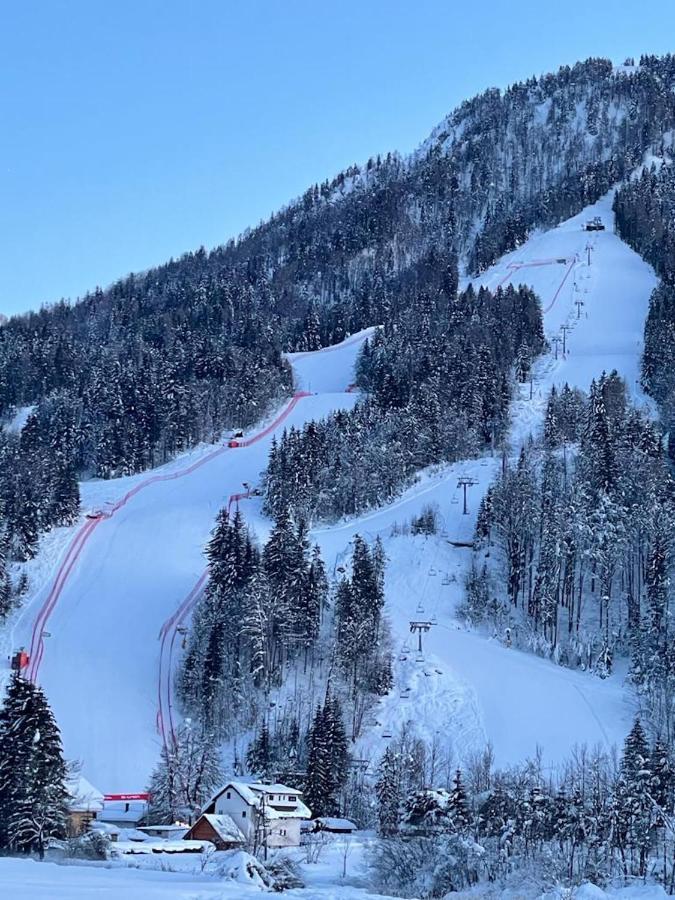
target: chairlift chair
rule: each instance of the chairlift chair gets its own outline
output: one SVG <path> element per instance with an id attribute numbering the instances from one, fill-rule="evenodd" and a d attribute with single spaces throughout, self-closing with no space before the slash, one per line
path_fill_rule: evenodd
<path id="1" fill-rule="evenodd" d="M 431 566 L 428 573 L 429 576 L 435 576 L 438 574 L 437 573 L 436 569 L 432 566 Z"/>
<path id="2" fill-rule="evenodd" d="M 421 602 L 419 603 L 418 604 L 416 610 L 417 613 L 420 614 L 424 612 L 424 608 Z"/>

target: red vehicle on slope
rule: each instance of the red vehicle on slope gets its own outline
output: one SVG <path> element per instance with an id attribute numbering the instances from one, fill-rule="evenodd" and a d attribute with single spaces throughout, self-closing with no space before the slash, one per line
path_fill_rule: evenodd
<path id="1" fill-rule="evenodd" d="M 11 669 L 14 671 L 20 672 L 28 666 L 30 658 L 27 652 L 22 647 L 19 651 L 15 652 L 11 659 Z"/>

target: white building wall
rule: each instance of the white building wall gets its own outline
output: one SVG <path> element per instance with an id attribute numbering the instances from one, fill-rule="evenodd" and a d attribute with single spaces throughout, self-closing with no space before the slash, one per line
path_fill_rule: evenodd
<path id="1" fill-rule="evenodd" d="M 250 839 L 253 835 L 255 824 L 253 820 L 254 811 L 235 789 L 228 789 L 216 800 L 215 807 L 216 814 L 228 814 L 239 828 L 247 839 Z M 226 797 L 229 792 L 230 798 Z"/>

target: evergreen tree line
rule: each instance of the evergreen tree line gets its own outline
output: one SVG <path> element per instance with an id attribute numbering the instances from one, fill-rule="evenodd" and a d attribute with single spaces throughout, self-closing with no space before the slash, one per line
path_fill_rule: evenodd
<path id="1" fill-rule="evenodd" d="M 18 674 L 13 674 L 0 714 L 0 853 L 36 853 L 42 858 L 50 838 L 65 838 L 67 831 L 67 821 L 70 799 L 66 784 L 67 769 L 63 756 L 60 733 L 42 690 Z"/>
<path id="2" fill-rule="evenodd" d="M 74 476 L 114 477 L 153 467 L 203 440 L 215 440 L 225 428 L 250 426 L 291 390 L 291 375 L 281 356 L 281 349 L 317 349 L 371 324 L 392 325 L 410 299 L 398 282 L 430 260 L 460 255 L 472 270 L 482 269 L 504 251 L 520 243 L 532 226 L 551 224 L 575 212 L 632 169 L 673 123 L 674 57 L 643 57 L 634 72 L 614 72 L 609 61 L 594 59 L 516 84 L 505 91 L 490 90 L 463 104 L 442 123 L 418 152 L 405 161 L 391 154 L 348 169 L 306 193 L 267 222 L 212 252 L 200 250 L 88 294 L 77 303 L 60 302 L 0 325 L 0 421 L 18 408 L 35 404 L 45 442 L 58 446 L 67 431 L 68 458 L 53 460 L 55 488 L 48 484 L 36 492 L 41 505 L 44 493 L 68 494 L 63 504 L 67 519 L 74 494 Z M 377 407 L 366 417 L 386 438 L 399 425 Z M 2 455 L 7 481 L 25 481 L 25 470 L 12 453 Z M 394 487 L 369 487 L 367 503 L 387 499 Z M 458 434 L 441 434 L 440 443 L 456 443 Z M 33 536 L 19 538 L 21 558 Z M 418 452 L 425 464 L 439 449 Z"/>
<path id="3" fill-rule="evenodd" d="M 247 751 L 246 764 L 250 774 L 273 782 L 280 781 L 303 791 L 305 801 L 314 816 L 336 816 L 345 812 L 343 791 L 348 779 L 350 758 L 341 702 L 328 688 L 324 702 L 318 704 L 306 732 L 302 735 L 297 717 L 293 716 L 287 726 L 283 724 L 271 733 L 265 717 Z"/>
<path id="4" fill-rule="evenodd" d="M 513 373 L 526 380 L 531 362 L 545 347 L 540 301 L 528 287 L 499 289 L 493 294 L 484 288 L 456 293 L 456 271 L 451 260 L 420 263 L 413 278 L 400 280 L 401 310 L 365 344 L 357 363 L 357 383 L 368 395 L 351 411 L 338 411 L 324 420 L 285 432 L 279 442 L 273 443 L 265 476 L 265 509 L 271 516 L 286 508 L 309 520 L 353 515 L 393 499 L 422 467 L 472 456 L 487 445 L 499 443 L 506 426 Z"/>
<path id="5" fill-rule="evenodd" d="M 253 727 L 267 708 L 271 691 L 280 686 L 285 669 L 294 664 L 306 675 L 322 668 L 325 656 L 349 705 L 351 738 L 357 738 L 372 700 L 390 690 L 392 677 L 387 625 L 383 618 L 385 557 L 379 540 L 372 549 L 359 535 L 354 538 L 350 572 L 344 568 L 335 590 L 335 601 L 329 616 L 329 582 L 318 547 L 310 548 L 305 524 L 282 513 L 261 552 L 255 545 L 238 509 L 231 518 L 224 509 L 219 515 L 207 549 L 209 580 L 193 617 L 180 674 L 178 694 L 186 713 L 217 739 Z M 283 739 L 285 765 L 300 754 L 301 730 L 297 721 Z M 282 762 L 278 754 L 275 765 Z"/>
<path id="6" fill-rule="evenodd" d="M 40 534 L 54 527 L 73 524 L 78 517 L 80 506 L 79 488 L 73 458 L 73 424 L 59 398 L 54 396 L 44 408 L 29 414 L 19 434 L 0 430 L 0 621 L 18 604 L 23 588 L 21 578 L 15 584 L 11 584 L 9 571 L 13 561 L 24 561 L 35 556 Z"/>
<path id="7" fill-rule="evenodd" d="M 449 785 L 439 789 L 425 780 L 424 769 L 411 764 L 399 741 L 394 741 L 379 763 L 376 788 L 379 840 L 372 860 L 382 889 L 396 890 L 398 896 L 441 897 L 484 881 L 521 886 L 525 874 L 536 884 L 576 884 L 588 880 L 600 885 L 616 879 L 635 884 L 649 874 L 671 891 L 675 882 L 675 834 L 674 823 L 675 771 L 666 745 L 660 738 L 650 743 L 639 720 L 635 721 L 618 760 L 602 751 L 580 748 L 558 773 L 544 773 L 539 758 L 507 771 L 494 771 L 489 750 L 462 771 L 457 770 Z"/>
<path id="8" fill-rule="evenodd" d="M 509 627 L 509 637 L 551 655 L 566 664 L 593 668 L 601 674 L 610 672 L 616 651 L 631 656 L 633 678 L 642 691 L 659 732 L 672 739 L 670 694 L 662 696 L 674 673 L 669 633 L 670 599 L 667 585 L 672 563 L 671 535 L 674 514 L 672 485 L 658 427 L 628 404 L 624 382 L 613 372 L 592 383 L 588 398 L 566 387 L 548 398 L 542 449 L 524 448 L 515 465 L 504 459 L 502 471 L 481 502 L 475 531 L 478 550 L 468 580 L 463 613 L 474 622 L 489 621 L 500 628 Z M 504 575 L 506 599 L 496 595 L 488 558 L 494 553 Z"/>

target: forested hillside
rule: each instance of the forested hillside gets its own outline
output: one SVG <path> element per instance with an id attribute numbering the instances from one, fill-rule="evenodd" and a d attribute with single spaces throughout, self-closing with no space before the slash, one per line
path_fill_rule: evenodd
<path id="1" fill-rule="evenodd" d="M 30 481 L 25 509 L 41 506 L 48 492 L 50 512 L 26 513 L 30 522 L 4 525 L 5 542 L 19 558 L 31 553 L 32 534 L 72 516 L 75 475 L 114 476 L 154 466 L 200 441 L 214 439 L 224 428 L 252 424 L 291 387 L 280 353 L 284 349 L 310 349 L 332 343 L 359 328 L 374 324 L 394 326 L 404 311 L 424 307 L 422 296 L 435 290 L 420 273 L 425 261 L 449 266 L 456 255 L 470 269 L 481 270 L 499 254 L 517 245 L 533 225 L 554 223 L 597 198 L 641 160 L 643 152 L 674 124 L 675 58 L 644 57 L 637 67 L 614 70 L 609 60 L 593 59 L 500 91 L 490 90 L 456 109 L 409 160 L 390 155 L 352 168 L 313 188 L 266 223 L 208 254 L 203 249 L 143 274 L 128 276 L 104 291 L 98 289 L 74 305 L 62 302 L 0 326 L 0 416 L 11 414 L 12 408 L 36 403 L 35 439 L 63 448 L 48 475 L 26 479 L 27 461 L 18 442 L 3 435 L 3 471 L 15 473 L 2 484 L 4 507 L 18 506 L 20 494 L 9 484 Z M 414 290 L 398 289 L 409 271 Z M 471 417 L 459 402 L 455 414 Z"/>

